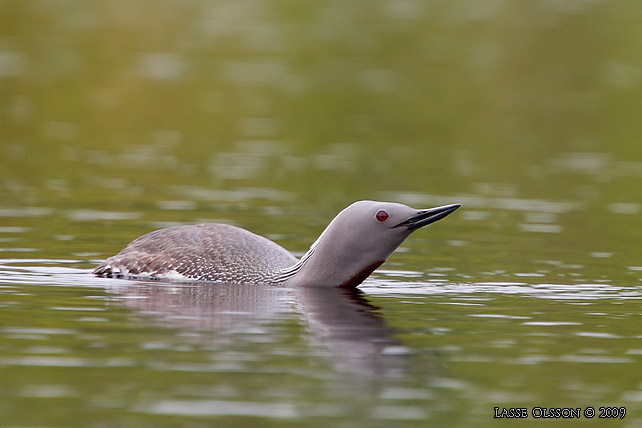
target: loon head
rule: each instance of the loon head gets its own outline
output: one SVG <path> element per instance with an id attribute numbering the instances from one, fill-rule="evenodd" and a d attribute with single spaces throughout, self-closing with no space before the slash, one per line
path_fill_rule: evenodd
<path id="1" fill-rule="evenodd" d="M 428 209 L 418 210 L 398 203 L 371 201 L 360 201 L 352 204 L 339 213 L 326 228 L 299 263 L 291 269 L 287 281 L 293 285 L 317 285 L 355 287 L 364 280 L 391 255 L 394 251 L 413 231 L 442 219 L 460 207 L 460 204 L 452 204 Z"/>

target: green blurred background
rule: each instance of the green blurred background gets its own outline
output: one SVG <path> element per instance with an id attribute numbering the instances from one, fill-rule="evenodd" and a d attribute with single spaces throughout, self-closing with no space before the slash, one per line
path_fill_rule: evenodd
<path id="1" fill-rule="evenodd" d="M 580 245 L 579 259 L 594 251 L 618 253 L 624 266 L 638 259 L 630 256 L 642 237 L 638 217 L 642 195 L 642 121 L 638 120 L 642 90 L 641 18 L 637 2 L 370 1 L 364 2 L 232 1 L 167 1 L 2 1 L 0 5 L 0 202 L 7 207 L 45 207 L 28 217 L 10 210 L 4 215 L 7 226 L 30 227 L 40 235 L 76 237 L 51 253 L 62 258 L 73 244 L 77 253 L 112 253 L 124 241 L 165 222 L 226 219 L 264 234 L 279 233 L 292 250 L 302 253 L 335 212 L 358 199 L 388 199 L 417 205 L 462 202 L 473 221 L 460 226 L 453 239 L 471 241 L 471 260 L 487 244 L 489 233 L 511 233 L 510 244 L 520 248 L 544 235 L 543 247 L 565 253 Z M 124 223 L 98 211 L 130 213 Z M 519 227 L 534 220 L 549 226 Z"/>

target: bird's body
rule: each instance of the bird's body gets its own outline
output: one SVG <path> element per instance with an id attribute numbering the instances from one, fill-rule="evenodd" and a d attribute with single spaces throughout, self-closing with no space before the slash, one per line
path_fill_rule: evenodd
<path id="1" fill-rule="evenodd" d="M 444 217 L 458 208 L 457 204 L 419 211 L 400 204 L 370 201 L 360 201 L 351 205 L 338 214 L 305 255 L 299 260 L 282 247 L 266 238 L 237 227 L 223 224 L 203 224 L 191 226 L 176 226 L 151 232 L 136 239 L 129 244 L 118 254 L 109 258 L 94 270 L 94 275 L 110 277 L 131 277 L 174 280 L 190 280 L 229 283 L 252 283 L 285 284 L 293 286 L 320 285 L 355 287 L 368 277 L 401 243 L 414 230 Z"/>
<path id="2" fill-rule="evenodd" d="M 108 259 L 93 272 L 99 276 L 146 277 L 154 279 L 175 279 L 233 283 L 248 283 L 273 282 L 279 271 L 297 263 L 297 258 L 282 247 L 268 239 L 238 227 L 224 224 L 201 224 L 192 226 L 176 226 L 151 232 L 136 239 L 118 254 Z"/>

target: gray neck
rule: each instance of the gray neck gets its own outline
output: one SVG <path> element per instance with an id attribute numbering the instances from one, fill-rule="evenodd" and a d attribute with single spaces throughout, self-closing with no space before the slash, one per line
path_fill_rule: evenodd
<path id="1" fill-rule="evenodd" d="M 331 286 L 356 287 L 387 259 L 386 255 L 365 265 L 355 254 L 345 254 L 333 248 L 328 247 L 317 241 L 303 257 L 293 266 L 283 269 L 276 274 L 273 282 L 293 286 Z"/>
<path id="2" fill-rule="evenodd" d="M 303 267 L 309 260 L 312 255 L 313 255 L 315 247 L 313 245 L 304 256 L 295 264 L 287 268 L 281 270 L 276 273 L 273 282 L 278 284 L 282 284 L 286 283 L 288 284 L 295 283 L 300 276 L 299 274 Z"/>
<path id="3" fill-rule="evenodd" d="M 348 236 L 347 232 L 361 224 L 342 214 L 336 216 L 312 245 L 307 253 L 295 264 L 276 273 L 274 283 L 282 283 L 291 286 L 305 286 L 309 285 L 354 287 L 359 284 L 384 262 L 393 250 L 404 240 L 402 234 L 399 241 L 388 239 L 384 245 L 369 236 L 363 238 L 359 232 L 355 236 Z"/>

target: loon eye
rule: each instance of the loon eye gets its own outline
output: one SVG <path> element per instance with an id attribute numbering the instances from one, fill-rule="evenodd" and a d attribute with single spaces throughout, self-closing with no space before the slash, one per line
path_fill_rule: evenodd
<path id="1" fill-rule="evenodd" d="M 381 221 L 382 222 L 386 221 L 389 217 L 388 213 L 386 211 L 382 210 L 381 210 L 377 212 L 376 216 L 377 220 Z"/>

